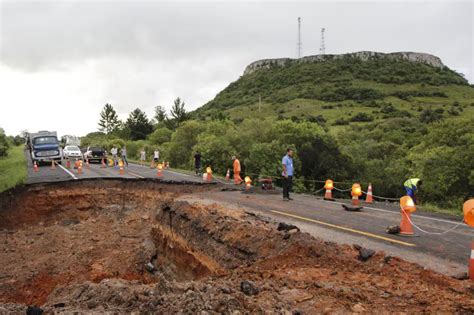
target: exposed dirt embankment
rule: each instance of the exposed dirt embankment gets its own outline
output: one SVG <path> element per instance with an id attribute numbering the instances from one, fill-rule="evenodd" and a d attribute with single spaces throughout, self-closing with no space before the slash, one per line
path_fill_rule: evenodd
<path id="1" fill-rule="evenodd" d="M 199 186 L 169 185 L 150 182 L 127 182 L 110 180 L 38 186 L 20 191 L 14 196 L 0 198 L 0 242 L 2 246 L 0 260 L 0 312 L 24 311 L 29 303 L 53 312 L 93 311 L 174 313 L 181 311 L 193 313 L 203 310 L 212 313 L 251 312 L 299 312 L 303 313 L 348 312 L 376 313 L 385 312 L 474 312 L 473 289 L 469 282 L 455 280 L 378 252 L 366 261 L 360 258 L 360 250 L 318 240 L 291 227 L 277 225 L 253 214 L 211 206 L 206 207 L 173 201 L 178 194 L 207 188 Z"/>

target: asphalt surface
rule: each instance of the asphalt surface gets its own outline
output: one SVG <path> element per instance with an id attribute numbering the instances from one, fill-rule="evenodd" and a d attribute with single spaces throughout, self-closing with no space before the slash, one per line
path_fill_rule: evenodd
<path id="1" fill-rule="evenodd" d="M 118 166 L 108 167 L 110 166 L 103 167 L 100 162 L 90 162 L 89 165 L 83 163 L 82 173 L 79 174 L 78 169 L 74 168 L 74 162 L 70 161 L 70 167 L 68 168 L 65 160 L 62 164 L 56 163 L 54 169 L 51 168 L 51 164 L 44 164 L 38 167 L 38 172 L 35 172 L 30 159 L 27 159 L 28 163 L 28 177 L 26 182 L 29 184 L 44 182 L 53 182 L 95 178 L 154 178 L 166 180 L 183 181 L 202 182 L 202 179 L 194 176 L 183 174 L 170 170 L 163 170 L 161 176 L 157 176 L 157 169 L 151 169 L 150 166 L 143 166 L 136 164 L 130 162 L 128 166 L 124 166 L 124 175 L 120 174 L 120 170 Z"/>
<path id="2" fill-rule="evenodd" d="M 453 230 L 443 234 L 428 234 L 415 229 L 415 236 L 405 236 L 386 234 L 386 227 L 400 224 L 401 215 L 396 205 L 388 205 L 384 203 L 365 204 L 361 202 L 363 209 L 359 212 L 350 212 L 343 209 L 342 204 L 350 205 L 350 200 L 331 202 L 314 196 L 293 194 L 294 201 L 283 201 L 279 194 L 247 194 L 236 191 L 223 191 L 215 193 L 201 193 L 197 195 L 189 196 L 188 200 L 197 202 L 214 203 L 242 208 L 253 211 L 276 220 L 292 223 L 299 227 L 304 231 L 326 240 L 344 244 L 356 244 L 377 250 L 381 250 L 440 272 L 453 275 L 467 270 L 470 254 L 471 244 L 474 240 L 474 228 L 468 226 L 463 223 L 461 218 L 452 216 L 421 213 L 415 212 L 412 216 L 412 221 L 420 228 L 430 233 L 442 233 L 456 226 Z"/>
<path id="3" fill-rule="evenodd" d="M 412 217 L 413 222 L 422 229 L 431 233 L 425 233 L 415 229 L 416 236 L 409 237 L 387 234 L 385 231 L 388 226 L 399 224 L 401 216 L 397 205 L 381 203 L 367 204 L 360 202 L 364 208 L 359 212 L 349 212 L 342 209 L 342 204 L 349 204 L 351 200 L 326 201 L 314 196 L 293 194 L 294 201 L 283 201 L 280 194 L 261 193 L 256 187 L 255 193 L 245 194 L 238 190 L 243 188 L 221 182 L 223 191 L 204 192 L 189 197 L 195 201 L 218 203 L 229 206 L 242 207 L 268 216 L 274 219 L 291 223 L 316 236 L 326 240 L 346 244 L 357 244 L 386 252 L 420 264 L 443 273 L 452 274 L 467 270 L 471 244 L 474 240 L 474 228 L 461 223 L 462 218 L 446 215 L 417 212 Z M 90 163 L 88 167 L 84 164 L 82 175 L 75 168 L 67 168 L 65 162 L 54 169 L 49 165 L 41 165 L 38 172 L 34 172 L 31 162 L 28 158 L 28 183 L 68 181 L 89 178 L 157 178 L 165 180 L 202 182 L 202 179 L 196 176 L 183 174 L 172 170 L 163 170 L 162 175 L 157 177 L 157 170 L 131 163 L 124 167 L 124 175 L 119 174 L 119 167 L 104 167 L 99 163 Z M 437 235 L 457 225 L 455 229 L 444 234 Z"/>

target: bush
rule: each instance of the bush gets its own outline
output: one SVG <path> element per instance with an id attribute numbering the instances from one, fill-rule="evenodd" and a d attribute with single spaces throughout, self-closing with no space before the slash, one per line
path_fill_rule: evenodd
<path id="1" fill-rule="evenodd" d="M 148 140 L 149 140 L 151 144 L 158 145 L 162 144 L 171 140 L 172 130 L 169 129 L 165 127 L 164 128 L 160 128 L 155 130 L 153 133 L 148 136 Z"/>
<path id="2" fill-rule="evenodd" d="M 437 109 L 438 110 L 426 109 L 422 111 L 419 118 L 420 122 L 425 123 L 432 123 L 441 120 L 443 117 L 443 110 Z"/>
<path id="3" fill-rule="evenodd" d="M 350 123 L 349 121 L 344 118 L 339 118 L 332 124 L 335 125 L 349 125 Z"/>
<path id="4" fill-rule="evenodd" d="M 3 129 L 1 127 L 0 129 L 0 157 L 5 156 L 7 156 L 10 145 L 6 136 Z"/>
<path id="5" fill-rule="evenodd" d="M 369 122 L 374 120 L 373 116 L 372 116 L 369 114 L 363 112 L 359 112 L 361 113 L 358 113 L 349 120 L 352 122 Z"/>

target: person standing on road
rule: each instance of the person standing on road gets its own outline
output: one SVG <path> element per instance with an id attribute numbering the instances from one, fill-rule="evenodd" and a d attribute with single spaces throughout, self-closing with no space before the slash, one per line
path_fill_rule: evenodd
<path id="1" fill-rule="evenodd" d="M 196 151 L 194 156 L 194 160 L 195 172 L 197 176 L 200 176 L 201 172 L 200 173 L 201 165 L 201 155 L 199 151 Z"/>
<path id="2" fill-rule="evenodd" d="M 418 190 L 422 183 L 421 179 L 417 178 L 412 178 L 407 180 L 404 183 L 404 187 L 408 196 L 410 196 L 415 204 L 417 203 L 416 198 L 415 192 Z"/>
<path id="3" fill-rule="evenodd" d="M 127 166 L 128 166 L 127 155 L 126 146 L 123 146 L 121 150 L 121 154 L 122 160 L 126 165 Z"/>
<path id="4" fill-rule="evenodd" d="M 283 200 L 286 201 L 293 200 L 290 196 L 289 194 L 292 188 L 292 181 L 294 174 L 293 157 L 292 159 L 293 154 L 293 150 L 289 148 L 287 150 L 287 154 L 283 157 L 282 161 L 283 173 L 282 171 L 283 181 Z"/>
<path id="5" fill-rule="evenodd" d="M 154 152 L 154 154 L 153 158 L 155 163 L 158 163 L 159 161 L 160 153 L 158 149 L 157 148 Z"/>
<path id="6" fill-rule="evenodd" d="M 240 185 L 243 181 L 241 177 L 240 178 L 241 167 L 240 162 L 237 158 L 236 156 L 232 156 L 233 164 L 234 182 L 235 185 Z"/>
<path id="7" fill-rule="evenodd" d="M 118 150 L 115 145 L 114 145 L 111 150 L 112 157 L 114 162 L 114 166 L 116 166 L 118 162 L 118 158 L 117 153 L 118 155 Z"/>
<path id="8" fill-rule="evenodd" d="M 142 148 L 141 152 L 140 150 L 140 163 L 143 167 L 145 165 L 146 161 L 146 153 L 145 148 Z"/>

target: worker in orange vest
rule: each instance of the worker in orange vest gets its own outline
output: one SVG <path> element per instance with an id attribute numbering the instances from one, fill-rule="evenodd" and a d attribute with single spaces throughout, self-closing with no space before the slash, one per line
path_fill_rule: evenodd
<path id="1" fill-rule="evenodd" d="M 241 168 L 240 161 L 235 157 L 237 156 L 232 156 L 233 164 L 234 180 L 234 184 L 237 185 L 241 184 L 243 181 L 241 177 L 240 176 Z"/>

